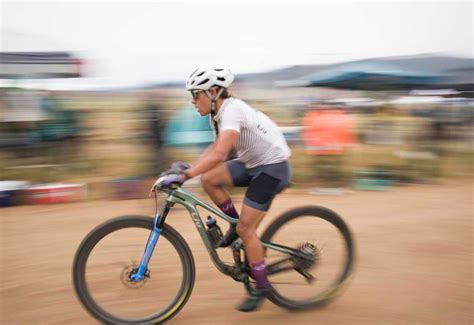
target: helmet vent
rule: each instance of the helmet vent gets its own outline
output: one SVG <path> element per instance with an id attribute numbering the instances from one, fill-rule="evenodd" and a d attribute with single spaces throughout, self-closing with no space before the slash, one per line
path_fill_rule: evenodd
<path id="1" fill-rule="evenodd" d="M 223 77 L 217 77 L 217 80 L 221 81 L 225 81 L 226 79 Z"/>
<path id="2" fill-rule="evenodd" d="M 206 71 L 202 71 L 202 72 L 195 76 L 198 77 L 202 76 L 205 72 Z"/>
<path id="3" fill-rule="evenodd" d="M 191 77 L 200 69 L 197 69 L 193 71 L 190 76 Z"/>
<path id="4" fill-rule="evenodd" d="M 196 85 L 198 86 L 202 85 L 208 82 L 209 80 L 209 78 L 205 79 Z"/>
<path id="5" fill-rule="evenodd" d="M 213 69 L 216 71 L 223 71 L 225 69 Z"/>

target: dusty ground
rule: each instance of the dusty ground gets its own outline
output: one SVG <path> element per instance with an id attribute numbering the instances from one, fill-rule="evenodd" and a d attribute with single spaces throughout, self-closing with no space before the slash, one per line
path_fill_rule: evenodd
<path id="1" fill-rule="evenodd" d="M 353 281 L 343 296 L 323 309 L 294 313 L 279 308 L 267 302 L 259 313 L 244 314 L 233 309 L 244 294 L 241 285 L 223 276 L 214 269 L 189 217 L 182 211 L 168 221 L 181 232 L 193 250 L 197 269 L 196 283 L 192 297 L 180 314 L 170 322 L 176 324 L 290 324 L 473 324 L 473 260 L 472 226 L 473 210 L 472 182 L 460 184 L 422 185 L 396 188 L 387 192 L 357 192 L 342 196 L 297 195 L 295 190 L 282 194 L 273 206 L 266 223 L 281 211 L 296 205 L 315 204 L 329 207 L 341 214 L 350 226 L 357 241 L 358 257 Z M 1 249 L 0 324 L 92 324 L 96 323 L 80 305 L 74 294 L 71 281 L 71 265 L 76 248 L 87 232 L 99 223 L 112 217 L 125 214 L 153 214 L 153 200 L 99 201 L 59 205 L 14 207 L 0 210 Z"/>

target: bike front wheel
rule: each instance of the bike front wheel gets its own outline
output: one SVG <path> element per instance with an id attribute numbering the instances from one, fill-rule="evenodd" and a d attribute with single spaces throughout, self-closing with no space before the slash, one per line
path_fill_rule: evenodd
<path id="1" fill-rule="evenodd" d="M 269 298 L 273 303 L 288 309 L 306 309 L 324 305 L 340 294 L 348 282 L 350 277 L 354 259 L 354 243 L 349 229 L 341 217 L 331 210 L 316 206 L 307 206 L 288 211 L 272 222 L 261 237 L 262 242 L 272 244 L 275 249 L 270 246 L 266 250 L 266 260 L 270 274 L 269 279 L 272 285 L 272 294 Z M 277 247 L 285 247 L 291 249 L 293 254 L 282 252 Z"/>
<path id="2" fill-rule="evenodd" d="M 100 225 L 90 232 L 80 245 L 75 256 L 73 266 L 73 279 L 75 290 L 79 299 L 88 312 L 103 323 L 140 324 L 161 323 L 172 318 L 183 308 L 190 296 L 194 285 L 195 275 L 195 268 L 193 256 L 187 244 L 179 233 L 170 226 L 164 224 L 153 254 L 149 262 L 145 280 L 139 281 L 130 281 L 130 274 L 136 272 L 153 226 L 154 219 L 142 216 L 125 216 L 112 219 Z"/>

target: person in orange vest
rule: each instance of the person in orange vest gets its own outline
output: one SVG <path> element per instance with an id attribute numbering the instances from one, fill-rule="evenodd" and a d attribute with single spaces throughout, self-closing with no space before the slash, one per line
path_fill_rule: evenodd
<path id="1" fill-rule="evenodd" d="M 330 106 L 316 106 L 305 114 L 303 120 L 303 143 L 306 154 L 317 156 L 317 163 L 318 179 L 326 185 L 340 185 L 344 182 L 343 171 L 343 157 L 348 148 L 354 144 L 353 125 L 353 120 L 342 108 Z"/>

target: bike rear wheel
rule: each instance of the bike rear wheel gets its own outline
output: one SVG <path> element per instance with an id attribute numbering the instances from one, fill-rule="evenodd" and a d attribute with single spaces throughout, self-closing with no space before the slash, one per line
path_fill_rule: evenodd
<path id="1" fill-rule="evenodd" d="M 270 243 L 295 249 L 304 258 L 292 256 L 270 248 L 266 248 L 266 260 L 270 273 L 279 268 L 280 272 L 268 275 L 273 288 L 272 294 L 269 298 L 273 303 L 288 309 L 306 309 L 324 305 L 340 294 L 348 282 L 353 264 L 354 258 L 354 243 L 349 229 L 342 219 L 334 212 L 325 208 L 314 206 L 307 206 L 288 211 L 275 220 L 266 230 L 261 238 L 262 242 Z"/>
<path id="2" fill-rule="evenodd" d="M 194 259 L 188 246 L 178 232 L 168 225 L 164 224 L 153 254 L 148 265 L 149 274 L 144 281 L 136 282 L 130 281 L 130 273 L 137 269 L 146 246 L 149 235 L 153 228 L 154 218 L 140 216 L 126 216 L 112 219 L 98 226 L 87 235 L 78 248 L 73 265 L 73 278 L 75 290 L 83 306 L 97 319 L 106 323 L 132 324 L 137 323 L 161 323 L 172 318 L 183 308 L 190 296 L 194 285 L 195 275 Z"/>

